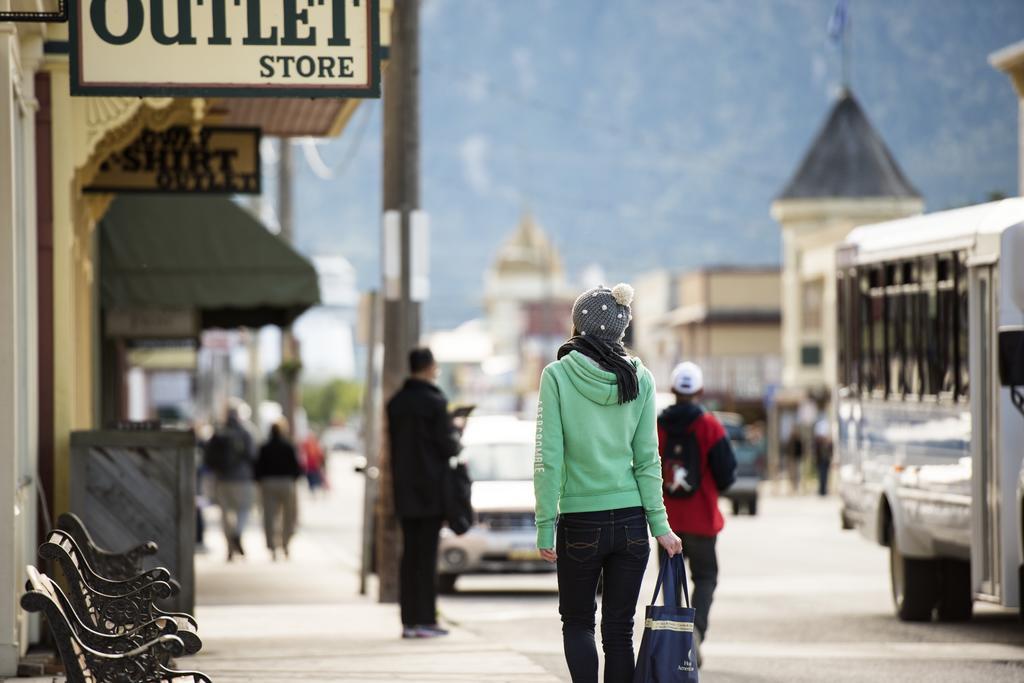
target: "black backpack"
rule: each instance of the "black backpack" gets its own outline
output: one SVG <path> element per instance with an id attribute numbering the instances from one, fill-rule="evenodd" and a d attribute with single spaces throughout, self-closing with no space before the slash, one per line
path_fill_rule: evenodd
<path id="1" fill-rule="evenodd" d="M 666 435 L 666 443 L 664 444 L 662 468 L 664 493 L 668 497 L 685 499 L 691 497 L 700 489 L 702 473 L 702 460 L 700 448 L 695 431 L 696 427 L 699 422 L 699 417 L 684 426 L 673 420 L 660 420 Z"/>
<path id="2" fill-rule="evenodd" d="M 208 441 L 204 450 L 204 463 L 214 474 L 223 474 L 228 472 L 245 458 L 244 454 L 246 447 L 243 437 L 229 430 L 218 430 Z"/>

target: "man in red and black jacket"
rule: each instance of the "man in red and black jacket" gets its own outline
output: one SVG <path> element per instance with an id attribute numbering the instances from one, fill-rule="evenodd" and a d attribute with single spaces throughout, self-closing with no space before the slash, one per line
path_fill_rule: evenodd
<path id="1" fill-rule="evenodd" d="M 676 397 L 676 404 L 664 410 L 658 418 L 659 450 L 662 458 L 665 502 L 670 526 L 682 540 L 694 585 L 692 601 L 695 612 L 695 626 L 698 648 L 707 631 L 708 617 L 717 580 L 718 568 L 715 546 L 717 536 L 724 526 L 724 520 L 718 506 L 719 493 L 729 488 L 735 481 L 736 460 L 725 430 L 719 420 L 700 405 L 704 388 L 702 371 L 695 363 L 683 362 L 675 368 L 672 375 L 672 390 Z"/>

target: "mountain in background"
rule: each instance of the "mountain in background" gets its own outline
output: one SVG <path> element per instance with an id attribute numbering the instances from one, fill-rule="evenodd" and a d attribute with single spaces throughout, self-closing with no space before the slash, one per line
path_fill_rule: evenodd
<path id="1" fill-rule="evenodd" d="M 426 329 L 446 328 L 479 314 L 484 269 L 527 208 L 553 237 L 571 275 L 596 262 L 616 281 L 658 267 L 682 269 L 709 263 L 779 263 L 779 229 L 769 216 L 769 205 L 793 173 L 839 90 L 839 51 L 826 37 L 833 0 L 747 0 L 618 2 L 614 0 L 424 0 L 422 36 L 422 198 L 432 222 L 432 294 L 425 310 Z M 987 64 L 988 54 L 1024 37 L 1024 4 L 1018 0 L 856 0 L 851 3 L 851 88 L 930 211 L 985 200 L 991 190 L 1013 194 L 1017 185 L 1017 101 L 1007 79 Z M 381 167 L 380 102 L 368 101 L 361 107 L 341 138 L 300 152 L 296 239 L 303 252 L 344 254 L 357 269 L 361 289 L 378 286 Z"/>

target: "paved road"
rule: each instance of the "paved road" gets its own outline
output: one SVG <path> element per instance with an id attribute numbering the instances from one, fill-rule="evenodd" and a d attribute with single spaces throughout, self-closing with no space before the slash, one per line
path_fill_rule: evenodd
<path id="1" fill-rule="evenodd" d="M 759 517 L 729 517 L 720 542 L 721 579 L 712 614 L 702 679 L 708 683 L 759 682 L 970 681 L 1024 681 L 1024 628 L 1014 614 L 983 606 L 968 624 L 904 624 L 893 618 L 888 585 L 888 561 L 885 549 L 873 546 L 853 533 L 839 531 L 836 501 L 813 498 L 770 498 L 763 501 Z M 460 594 L 442 600 L 444 613 L 473 632 L 510 639 L 513 646 L 562 679 L 568 681 L 561 654 L 554 579 L 549 576 L 465 578 L 460 580 Z M 655 572 L 649 570 L 642 600 L 650 597 Z"/>
<path id="2" fill-rule="evenodd" d="M 702 680 L 708 683 L 757 682 L 821 682 L 984 681 L 988 683 L 1024 681 L 1024 628 L 1013 613 L 980 606 L 973 621 L 965 624 L 904 624 L 893 618 L 888 586 L 887 551 L 838 528 L 837 503 L 829 498 L 764 498 L 759 517 L 728 517 L 726 530 L 720 538 L 720 583 L 712 616 Z M 201 560 L 200 603 L 212 610 L 216 604 L 264 602 L 270 604 L 344 601 L 353 594 L 361 510 L 361 482 L 340 459 L 331 470 L 335 489 L 327 500 L 305 501 L 300 542 L 326 551 L 321 571 L 308 572 L 285 588 L 273 576 L 289 570 L 264 558 L 257 529 L 251 529 L 249 571 L 266 574 L 276 589 L 255 597 L 250 587 L 239 584 L 237 572 L 223 564 L 218 552 Z M 570 681 L 562 657 L 554 577 L 547 575 L 460 578 L 458 594 L 441 600 L 443 615 L 483 641 L 500 644 L 526 656 L 538 670 L 545 670 L 561 681 Z M 654 573 L 649 571 L 642 598 L 651 596 Z"/>

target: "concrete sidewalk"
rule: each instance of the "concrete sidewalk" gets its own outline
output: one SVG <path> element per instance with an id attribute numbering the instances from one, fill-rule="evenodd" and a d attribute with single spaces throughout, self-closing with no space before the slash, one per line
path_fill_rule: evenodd
<path id="1" fill-rule="evenodd" d="M 397 637 L 400 627 L 395 607 L 355 599 L 343 604 L 324 605 L 224 606 L 204 608 L 198 616 L 205 649 L 198 656 L 180 660 L 178 666 L 203 671 L 216 683 L 227 681 L 296 680 L 311 681 L 413 681 L 424 683 L 464 681 L 469 682 L 547 683 L 559 680 L 522 655 L 503 645 L 454 627 L 449 637 L 430 640 L 402 640 Z"/>
<path id="2" fill-rule="evenodd" d="M 402 640 L 398 606 L 358 595 L 358 557 L 362 487 L 353 485 L 351 477 L 336 476 L 336 491 L 314 500 L 303 491 L 300 514 L 301 528 L 291 545 L 291 559 L 274 562 L 265 547 L 259 515 L 253 517 L 243 541 L 247 557 L 228 564 L 216 508 L 206 509 L 208 553 L 196 557 L 198 603 L 196 614 L 205 648 L 197 656 L 178 660 L 178 668 L 202 671 L 214 681 L 375 681 L 547 683 L 559 680 L 497 638 L 491 639 L 452 625 L 449 637 L 425 640 Z"/>

